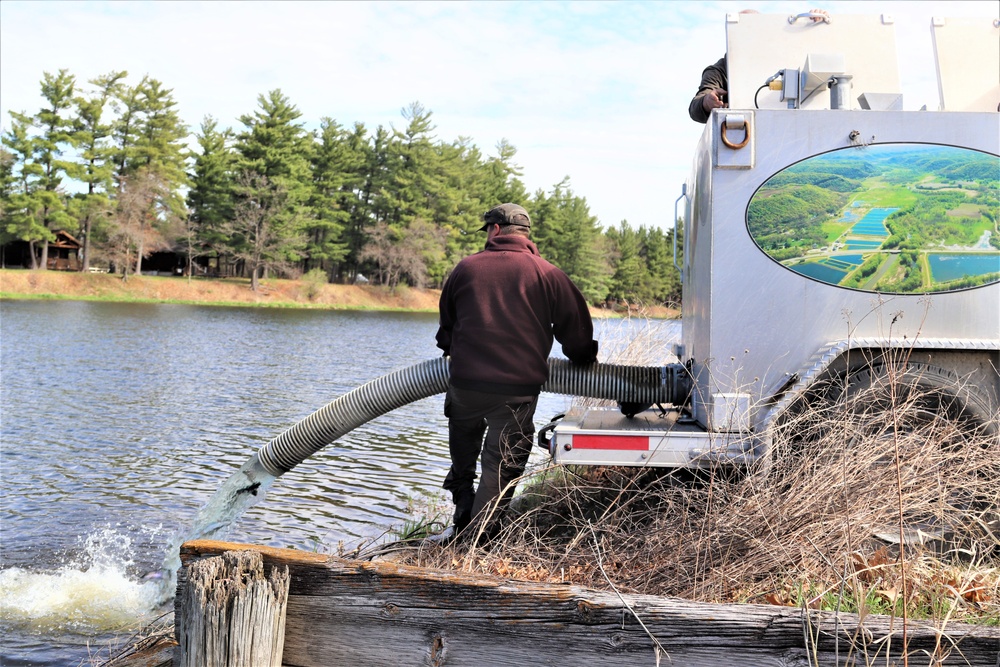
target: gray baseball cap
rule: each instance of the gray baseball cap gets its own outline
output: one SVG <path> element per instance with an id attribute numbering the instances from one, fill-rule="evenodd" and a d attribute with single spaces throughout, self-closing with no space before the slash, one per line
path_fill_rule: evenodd
<path id="1" fill-rule="evenodd" d="M 526 210 L 522 207 L 516 204 L 510 203 L 505 203 L 492 208 L 483 215 L 484 225 L 477 231 L 484 231 L 492 224 L 497 224 L 501 226 L 512 225 L 516 225 L 530 228 L 531 224 L 530 218 Z"/>

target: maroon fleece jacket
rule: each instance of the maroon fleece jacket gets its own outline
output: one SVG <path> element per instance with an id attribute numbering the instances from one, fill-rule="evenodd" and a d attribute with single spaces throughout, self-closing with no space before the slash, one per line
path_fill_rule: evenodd
<path id="1" fill-rule="evenodd" d="M 596 361 L 598 345 L 593 338 L 593 325 L 585 299 L 565 273 L 541 257 L 535 244 L 525 237 L 505 234 L 488 240 L 485 250 L 461 260 L 447 280 L 440 298 L 437 346 L 450 356 L 450 382 L 456 387 L 494 393 L 517 395 L 536 395 L 548 378 L 548 359 L 554 338 L 561 343 L 563 352 L 572 362 L 582 364 Z"/>

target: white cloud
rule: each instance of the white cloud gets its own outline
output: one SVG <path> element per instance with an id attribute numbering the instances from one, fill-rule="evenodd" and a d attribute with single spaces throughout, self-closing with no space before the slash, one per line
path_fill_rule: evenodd
<path id="1" fill-rule="evenodd" d="M 686 108 L 703 68 L 725 52 L 725 13 L 751 7 L 764 13 L 791 14 L 813 7 L 851 14 L 890 13 L 894 16 L 906 108 L 936 107 L 936 87 L 929 31 L 930 15 L 944 11 L 949 16 L 996 16 L 998 4 L 992 0 L 948 3 L 906 2 L 529 2 L 72 2 L 4 0 L 0 7 L 0 125 L 9 127 L 9 109 L 34 112 L 41 104 L 37 86 L 43 72 L 66 68 L 81 82 L 112 70 L 128 69 L 133 83 L 146 73 L 173 89 L 182 118 L 194 131 L 206 113 L 237 129 L 239 115 L 253 112 L 258 95 L 279 87 L 300 110 L 309 128 L 326 115 L 345 125 L 403 125 L 399 110 L 417 99 L 433 113 L 439 140 L 468 136 L 486 154 L 504 137 L 516 147 L 528 190 L 547 189 L 567 175 L 605 227 L 627 218 L 633 225 L 667 224 L 703 127 L 688 120 Z"/>

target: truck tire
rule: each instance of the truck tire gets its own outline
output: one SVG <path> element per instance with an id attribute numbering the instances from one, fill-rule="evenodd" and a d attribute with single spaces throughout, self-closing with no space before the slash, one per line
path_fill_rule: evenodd
<path id="1" fill-rule="evenodd" d="M 872 364 L 841 376 L 827 379 L 812 386 L 787 412 L 776 427 L 783 430 L 778 438 L 782 444 L 776 463 L 783 461 L 793 468 L 806 456 L 812 464 L 834 470 L 840 465 L 893 466 L 898 445 L 904 465 L 910 465 L 921 449 L 930 443 L 962 459 L 976 457 L 966 484 L 949 485 L 942 498 L 947 517 L 908 512 L 904 518 L 908 536 L 933 533 L 937 536 L 936 549 L 964 548 L 973 542 L 1000 550 L 1000 489 L 995 482 L 1000 476 L 1000 417 L 988 398 L 976 387 L 962 382 L 955 374 L 936 366 L 913 362 L 896 364 Z M 897 527 L 873 527 L 874 533 L 881 541 L 899 532 Z M 873 470 L 871 479 L 882 479 L 885 484 L 886 474 Z"/>
<path id="2" fill-rule="evenodd" d="M 897 418 L 877 420 L 884 425 L 889 422 L 892 428 L 909 429 L 922 422 L 943 419 L 953 422 L 967 434 L 980 433 L 997 436 L 998 417 L 989 400 L 974 387 L 947 370 L 923 363 L 906 363 L 897 365 L 882 364 L 865 367 L 850 374 L 847 379 L 844 395 L 852 410 L 870 415 L 885 415 Z"/>
<path id="3" fill-rule="evenodd" d="M 882 439 L 887 442 L 900 435 L 922 435 L 926 432 L 945 452 L 953 451 L 956 457 L 964 457 L 971 453 L 962 449 L 972 447 L 992 450 L 985 460 L 994 463 L 1000 455 L 1000 416 L 987 398 L 975 386 L 961 382 L 957 376 L 944 369 L 923 363 L 908 363 L 895 366 L 877 365 L 862 369 L 849 376 L 843 393 L 849 418 L 857 419 L 854 431 L 860 440 Z M 996 485 L 997 465 L 988 463 L 967 486 L 948 494 L 948 505 L 960 511 L 962 527 L 937 525 L 939 544 L 951 549 L 966 547 L 971 536 L 981 545 L 991 545 L 994 551 L 1000 547 L 1000 487 Z M 937 522 L 933 518 L 909 516 L 912 525 L 931 526 Z M 880 533 L 892 535 L 895 529 Z"/>

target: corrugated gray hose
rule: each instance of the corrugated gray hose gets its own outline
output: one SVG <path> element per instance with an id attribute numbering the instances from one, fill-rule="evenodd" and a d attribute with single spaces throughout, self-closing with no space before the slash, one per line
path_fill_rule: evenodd
<path id="1" fill-rule="evenodd" d="M 415 401 L 445 392 L 448 386 L 449 358 L 440 357 L 379 377 L 341 396 L 296 424 L 261 448 L 255 455 L 265 470 L 276 477 L 290 470 L 317 451 L 354 429 L 375 418 Z M 613 400 L 623 403 L 678 404 L 686 402 L 691 389 L 690 377 L 681 364 L 653 367 L 643 367 L 605 364 L 575 365 L 566 360 L 549 358 L 550 378 L 541 391 L 561 394 Z"/>

